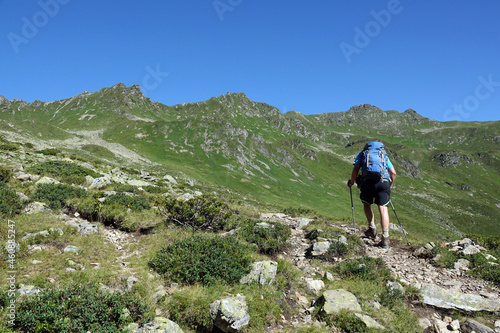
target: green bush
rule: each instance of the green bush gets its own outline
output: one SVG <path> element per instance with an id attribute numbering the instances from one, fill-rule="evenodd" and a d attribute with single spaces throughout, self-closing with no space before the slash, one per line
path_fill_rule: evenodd
<path id="1" fill-rule="evenodd" d="M 359 332 L 357 333 L 371 332 L 367 327 L 365 323 L 359 318 L 354 315 L 354 314 L 344 310 L 338 313 L 339 314 L 334 314 L 328 315 L 324 313 L 320 313 L 319 318 L 320 320 L 325 322 L 329 325 L 332 325 L 337 328 L 342 330 L 342 332 Z"/>
<path id="2" fill-rule="evenodd" d="M 491 235 L 489 236 L 483 235 L 470 234 L 466 236 L 475 242 L 480 244 L 486 248 L 492 251 L 496 251 L 500 250 L 500 235 Z"/>
<path id="3" fill-rule="evenodd" d="M 85 332 L 89 331 L 96 333 L 121 332 L 126 325 L 132 322 L 144 323 L 151 320 L 151 316 L 147 308 L 138 298 L 131 294 L 115 293 L 100 290 L 94 283 L 85 285 L 74 285 L 61 290 L 47 289 L 35 296 L 24 298 L 20 303 L 16 312 L 15 329 L 25 332 Z"/>
<path id="4" fill-rule="evenodd" d="M 0 215 L 7 218 L 12 217 L 16 215 L 22 211 L 23 205 L 19 197 L 16 192 L 11 189 L 4 183 L 0 182 Z"/>
<path id="5" fill-rule="evenodd" d="M 17 145 L 9 143 L 5 143 L 7 144 L 0 144 L 0 150 L 9 151 L 16 151 L 18 149 Z"/>
<path id="6" fill-rule="evenodd" d="M 135 196 L 129 195 L 122 193 L 118 193 L 113 195 L 108 196 L 104 202 L 104 206 L 111 206 L 116 205 L 120 206 L 124 208 L 130 208 L 131 210 L 138 211 L 146 210 L 151 208 L 150 204 L 145 197 L 141 196 Z"/>
<path id="7" fill-rule="evenodd" d="M 0 166 L 0 183 L 8 183 L 11 179 L 13 174 L 12 169 L 4 166 Z"/>
<path id="8" fill-rule="evenodd" d="M 63 184 L 38 184 L 36 191 L 29 197 L 33 201 L 41 201 L 46 203 L 50 208 L 55 209 L 60 209 L 66 206 L 67 200 L 71 198 L 81 198 L 87 196 L 87 192 L 83 189 Z"/>
<path id="9" fill-rule="evenodd" d="M 405 299 L 404 292 L 398 289 L 392 288 L 387 286 L 380 296 L 380 303 L 390 309 L 392 309 L 396 307 L 401 307 L 405 306 L 403 304 Z"/>
<path id="10" fill-rule="evenodd" d="M 171 221 L 181 226 L 196 230 L 205 230 L 218 231 L 223 230 L 233 212 L 226 203 L 212 196 L 203 195 L 185 201 L 174 198 L 165 198 L 164 201 L 159 203 L 160 210 L 166 218 L 167 222 Z"/>
<path id="11" fill-rule="evenodd" d="M 87 175 L 95 178 L 103 176 L 89 169 L 80 166 L 76 164 L 62 161 L 46 161 L 28 168 L 27 167 L 27 171 L 33 173 L 45 176 L 55 177 L 69 183 L 82 184 L 85 182 L 85 178 Z"/>
<path id="12" fill-rule="evenodd" d="M 436 246 L 430 251 L 429 256 L 431 258 L 436 258 L 436 255 L 438 259 L 436 259 L 432 260 L 433 265 L 440 267 L 448 268 L 450 269 L 454 267 L 454 263 L 459 259 L 459 254 L 456 252 L 449 251 L 448 249 L 439 245 L 437 246 Z"/>
<path id="13" fill-rule="evenodd" d="M 471 270 L 468 272 L 472 275 L 485 280 L 493 282 L 495 285 L 500 286 L 500 270 L 498 266 L 489 262 L 482 253 L 480 253 L 465 258 L 471 261 Z"/>
<path id="14" fill-rule="evenodd" d="M 60 153 L 61 153 L 61 151 L 57 149 L 53 148 L 47 148 L 42 150 L 36 151 L 36 153 L 40 153 L 44 155 L 51 156 L 55 156 Z"/>
<path id="15" fill-rule="evenodd" d="M 280 223 L 272 222 L 266 222 L 255 220 L 249 220 L 242 228 L 240 231 L 240 236 L 248 242 L 252 243 L 257 245 L 260 253 L 272 255 L 284 250 L 287 246 L 286 240 L 287 241 L 291 234 L 290 228 Z"/>
<path id="16" fill-rule="evenodd" d="M 344 279 L 356 279 L 375 282 L 382 283 L 392 280 L 390 271 L 381 258 L 374 258 L 366 256 L 362 256 L 361 258 L 345 260 L 335 267 L 336 272 Z"/>
<path id="17" fill-rule="evenodd" d="M 312 209 L 300 207 L 299 208 L 293 207 L 289 207 L 282 209 L 282 212 L 292 217 L 314 215 L 315 213 Z"/>
<path id="18" fill-rule="evenodd" d="M 156 254 L 149 262 L 149 266 L 167 279 L 180 283 L 209 285 L 220 281 L 231 284 L 240 280 L 243 276 L 249 272 L 249 266 L 252 260 L 248 255 L 248 248 L 243 245 L 233 236 L 226 237 L 202 235 L 194 235 L 189 237 L 177 240 L 159 250 Z"/>

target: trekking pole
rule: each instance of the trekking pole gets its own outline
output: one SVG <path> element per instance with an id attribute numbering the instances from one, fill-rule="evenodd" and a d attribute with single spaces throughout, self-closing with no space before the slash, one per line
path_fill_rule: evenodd
<path id="1" fill-rule="evenodd" d="M 399 219 L 393 204 L 391 199 L 391 201 L 390 202 L 393 210 L 397 219 L 404 234 L 408 245 L 410 245 L 410 243 L 407 237 L 407 233 L 406 231 L 403 227 Z"/>
<path id="2" fill-rule="evenodd" d="M 355 234 L 356 232 L 356 228 L 354 214 L 353 202 L 352 193 L 352 186 L 349 187 L 350 191 L 351 207 L 352 209 L 353 223 Z"/>

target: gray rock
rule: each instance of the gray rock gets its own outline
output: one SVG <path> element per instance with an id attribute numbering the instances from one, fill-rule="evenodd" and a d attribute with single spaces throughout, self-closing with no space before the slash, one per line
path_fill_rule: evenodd
<path id="1" fill-rule="evenodd" d="M 320 280 L 306 279 L 305 282 L 305 289 L 308 293 L 316 295 L 319 295 L 322 289 L 323 290 L 325 287 L 324 281 Z"/>
<path id="2" fill-rule="evenodd" d="M 462 251 L 463 254 L 466 255 L 471 255 L 476 254 L 481 252 L 481 251 L 477 246 L 473 245 L 469 245 L 465 247 L 464 248 Z"/>
<path id="3" fill-rule="evenodd" d="M 162 317 L 156 317 L 153 322 L 146 324 L 142 327 L 135 323 L 131 323 L 125 328 L 127 332 L 134 333 L 183 333 L 182 329 L 174 322 L 166 318 Z"/>
<path id="4" fill-rule="evenodd" d="M 42 290 L 39 288 L 33 285 L 29 285 L 19 284 L 20 288 L 16 291 L 21 295 L 19 296 L 25 296 L 23 295 L 29 296 L 33 296 L 41 292 Z"/>
<path id="5" fill-rule="evenodd" d="M 493 329 L 490 328 L 485 325 L 478 322 L 472 319 L 468 319 L 461 325 L 461 329 L 463 333 L 495 333 Z"/>
<path id="6" fill-rule="evenodd" d="M 163 178 L 163 179 L 168 181 L 170 183 L 176 185 L 177 183 L 177 182 L 173 176 L 169 175 L 165 175 Z"/>
<path id="7" fill-rule="evenodd" d="M 297 221 L 295 228 L 297 229 L 301 229 L 308 225 L 309 224 L 314 221 L 314 219 L 306 218 L 299 218 Z"/>
<path id="8" fill-rule="evenodd" d="M 328 241 L 318 241 L 320 242 L 315 242 L 312 246 L 311 256 L 320 256 L 326 253 L 330 247 L 331 243 Z"/>
<path id="9" fill-rule="evenodd" d="M 40 178 L 36 183 L 37 185 L 44 184 L 60 184 L 60 182 L 52 178 L 44 176 L 45 177 Z"/>
<path id="10" fill-rule="evenodd" d="M 368 329 L 376 329 L 385 330 L 385 327 L 380 324 L 372 318 L 368 316 L 363 314 L 355 313 L 355 316 L 359 318 L 365 324 Z"/>
<path id="11" fill-rule="evenodd" d="M 72 226 L 78 229 L 78 233 L 81 235 L 87 235 L 91 234 L 98 233 L 98 229 L 97 225 L 81 219 L 75 219 L 77 218 L 66 221 L 65 224 Z"/>
<path id="12" fill-rule="evenodd" d="M 128 184 L 133 186 L 140 187 L 150 186 L 152 184 L 148 182 L 143 180 L 133 180 L 135 179 L 127 181 Z"/>
<path id="13" fill-rule="evenodd" d="M 428 328 L 432 326 L 432 325 L 431 321 L 427 318 L 419 318 L 419 324 L 421 328 L 425 331 Z"/>
<path id="14" fill-rule="evenodd" d="M 50 209 L 45 203 L 37 202 L 33 202 L 28 204 L 24 211 L 27 214 L 33 214 L 49 211 Z"/>
<path id="15" fill-rule="evenodd" d="M 131 291 L 135 283 L 140 282 L 138 281 L 140 280 L 133 276 L 131 276 L 126 279 L 127 289 L 127 291 Z"/>
<path id="16" fill-rule="evenodd" d="M 85 182 L 87 185 L 91 185 L 93 183 L 94 179 L 94 177 L 87 175 L 85 178 Z"/>
<path id="17" fill-rule="evenodd" d="M 261 285 L 270 284 L 274 281 L 277 273 L 278 263 L 273 261 L 266 260 L 264 261 L 256 262 L 252 264 L 251 272 L 247 275 L 240 279 L 240 283 L 245 284 L 250 284 L 255 281 L 261 284 Z"/>
<path id="18" fill-rule="evenodd" d="M 470 261 L 465 259 L 458 259 L 456 263 L 455 261 L 454 267 L 455 269 L 460 270 L 468 270 L 469 268 Z"/>
<path id="19" fill-rule="evenodd" d="M 327 314 L 336 314 L 343 310 L 348 310 L 356 312 L 362 312 L 361 307 L 356 297 L 351 293 L 345 290 L 341 289 L 335 290 L 328 290 L 324 292 L 320 302 L 323 302 L 322 310 Z"/>
<path id="20" fill-rule="evenodd" d="M 107 177 L 100 177 L 94 179 L 89 187 L 91 189 L 101 189 L 110 184 L 111 184 L 111 180 Z"/>
<path id="21" fill-rule="evenodd" d="M 66 253 L 70 252 L 78 254 L 79 249 L 78 248 L 78 247 L 71 245 L 70 245 L 68 246 L 64 249 L 65 254 Z"/>
<path id="22" fill-rule="evenodd" d="M 402 293 L 404 294 L 405 293 L 405 289 L 404 288 L 400 283 L 396 282 L 387 281 L 387 286 L 392 290 L 398 290 Z"/>
<path id="23" fill-rule="evenodd" d="M 210 305 L 210 315 L 213 320 L 215 326 L 224 332 L 228 332 L 235 333 L 240 331 L 244 327 L 248 325 L 250 318 L 246 301 L 245 296 L 239 294 L 235 297 L 231 297 L 217 300 Z"/>
<path id="24" fill-rule="evenodd" d="M 422 284 L 421 293 L 423 297 L 423 303 L 429 305 L 435 306 L 439 308 L 452 309 L 456 309 L 468 311 L 482 311 L 495 312 L 500 311 L 500 301 L 496 300 L 486 299 L 478 295 L 472 294 L 463 294 L 456 291 L 444 289 L 432 284 Z"/>

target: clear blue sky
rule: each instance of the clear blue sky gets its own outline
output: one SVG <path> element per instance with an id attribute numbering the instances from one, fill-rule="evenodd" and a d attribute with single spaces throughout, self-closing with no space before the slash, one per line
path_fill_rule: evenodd
<path id="1" fill-rule="evenodd" d="M 244 92 L 250 99 L 274 105 L 283 112 L 295 110 L 305 114 L 344 111 L 355 105 L 368 103 L 386 110 L 404 111 L 410 108 L 427 117 L 438 120 L 500 120 L 500 1 L 430 0 L 314 0 L 189 0 L 102 1 L 90 0 L 0 0 L 0 94 L 11 100 L 17 98 L 30 102 L 36 99 L 47 101 L 67 98 L 84 91 L 95 91 L 122 81 L 125 85 L 139 84 L 148 98 L 168 105 L 201 101 L 230 92 Z"/>

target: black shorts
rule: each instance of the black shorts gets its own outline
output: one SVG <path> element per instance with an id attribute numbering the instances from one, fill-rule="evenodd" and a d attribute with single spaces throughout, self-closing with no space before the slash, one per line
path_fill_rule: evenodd
<path id="1" fill-rule="evenodd" d="M 387 206 L 390 201 L 390 182 L 386 180 L 376 182 L 368 180 L 361 183 L 361 191 L 360 198 L 363 203 L 372 204 L 375 202 L 375 204 L 383 206 Z"/>

